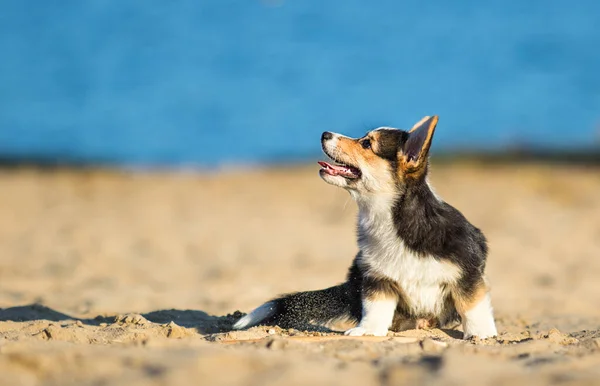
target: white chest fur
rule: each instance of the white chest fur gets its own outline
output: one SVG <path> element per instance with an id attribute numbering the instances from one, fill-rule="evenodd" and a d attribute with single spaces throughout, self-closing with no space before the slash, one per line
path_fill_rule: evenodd
<path id="1" fill-rule="evenodd" d="M 419 315 L 440 315 L 443 309 L 445 299 L 448 293 L 448 284 L 452 284 L 459 278 L 460 270 L 454 264 L 431 257 L 418 255 L 407 249 L 403 242 L 397 235 L 391 216 L 390 207 L 382 203 L 376 207 L 369 204 L 369 208 L 361 208 L 359 215 L 359 226 L 362 236 L 360 248 L 361 254 L 360 266 L 368 273 L 378 276 L 383 276 L 396 282 L 404 292 L 405 300 L 414 314 Z"/>

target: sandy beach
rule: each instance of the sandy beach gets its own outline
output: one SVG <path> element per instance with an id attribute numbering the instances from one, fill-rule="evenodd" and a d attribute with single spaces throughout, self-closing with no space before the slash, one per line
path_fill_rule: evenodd
<path id="1" fill-rule="evenodd" d="M 139 172 L 17 168 L 0 170 L 0 385 L 173 385 L 177 384 L 226 385 L 396 385 L 424 383 L 450 385 L 492 385 L 598 384 L 600 375 L 600 167 L 464 163 L 433 164 L 431 182 L 440 196 L 458 208 L 487 235 L 491 247 L 488 266 L 499 337 L 482 341 L 463 341 L 460 330 L 405 331 L 382 338 L 344 339 L 339 333 L 289 330 L 259 326 L 246 331 L 229 331 L 234 320 L 269 298 L 285 292 L 322 288 L 341 282 L 357 249 L 355 237 L 356 207 L 347 193 L 326 184 L 317 176 L 317 165 L 255 170 L 225 170 L 217 172 Z"/>

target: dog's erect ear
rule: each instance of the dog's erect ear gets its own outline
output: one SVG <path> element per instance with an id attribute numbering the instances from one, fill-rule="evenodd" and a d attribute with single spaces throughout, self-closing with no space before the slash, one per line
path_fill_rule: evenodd
<path id="1" fill-rule="evenodd" d="M 424 171 L 427 164 L 428 155 L 435 129 L 438 121 L 438 116 L 427 116 L 420 120 L 409 132 L 407 139 L 400 151 L 399 158 L 402 168 L 405 173 L 415 173 L 420 171 Z"/>

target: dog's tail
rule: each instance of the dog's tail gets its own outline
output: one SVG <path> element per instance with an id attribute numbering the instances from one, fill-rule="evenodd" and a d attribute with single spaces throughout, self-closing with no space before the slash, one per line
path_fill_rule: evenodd
<path id="1" fill-rule="evenodd" d="M 280 297 L 267 302 L 252 311 L 234 324 L 234 329 L 243 329 L 258 325 L 277 325 L 284 328 L 300 328 L 312 325 L 322 325 L 337 320 L 359 321 L 360 315 L 360 294 L 353 291 L 347 282 L 339 285 L 322 290 L 292 293 Z"/>

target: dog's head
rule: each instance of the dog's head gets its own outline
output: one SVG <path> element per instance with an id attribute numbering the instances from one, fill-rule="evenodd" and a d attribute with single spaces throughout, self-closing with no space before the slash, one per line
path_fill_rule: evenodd
<path id="1" fill-rule="evenodd" d="M 327 183 L 347 189 L 356 198 L 366 198 L 374 195 L 387 194 L 397 194 L 412 182 L 424 181 L 427 173 L 428 163 L 428 155 L 438 118 L 437 116 L 426 116 L 409 131 L 383 127 L 371 131 L 361 138 L 352 138 L 329 132 L 323 132 L 321 140 L 323 151 L 335 163 L 319 162 L 321 166 L 320 175 Z"/>

